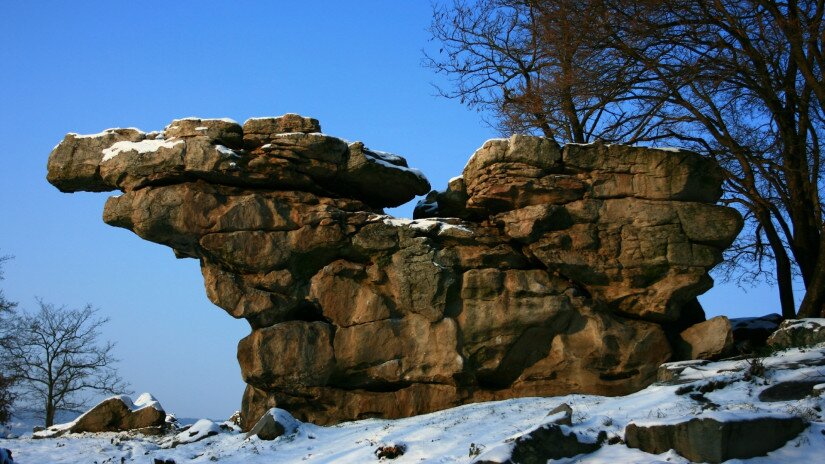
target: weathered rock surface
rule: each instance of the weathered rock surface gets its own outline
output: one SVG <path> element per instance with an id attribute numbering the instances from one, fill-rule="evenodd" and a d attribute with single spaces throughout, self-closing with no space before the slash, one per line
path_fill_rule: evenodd
<path id="1" fill-rule="evenodd" d="M 782 322 L 779 327 L 767 340 L 767 344 L 776 349 L 782 349 L 794 347 L 805 347 L 814 345 L 825 342 L 825 319 L 817 318 L 810 318 L 806 319 L 787 320 Z"/>
<path id="2" fill-rule="evenodd" d="M 734 339 L 731 324 L 726 316 L 718 316 L 703 322 L 695 324 L 680 333 L 680 340 L 677 344 L 676 350 L 682 359 L 718 359 L 725 355 L 730 354 L 734 346 Z"/>
<path id="3" fill-rule="evenodd" d="M 652 454 L 660 454 L 672 449 L 693 462 L 719 463 L 731 459 L 744 459 L 764 455 L 782 446 L 789 440 L 798 435 L 807 425 L 803 419 L 796 417 L 763 416 L 763 417 L 743 417 L 727 420 L 718 420 L 714 418 L 694 418 L 680 423 L 647 425 L 628 424 L 625 430 L 625 440 L 628 447 L 637 448 Z"/>
<path id="4" fill-rule="evenodd" d="M 33 438 L 48 438 L 57 437 L 67 433 L 96 432 L 111 432 L 135 430 L 148 432 L 148 434 L 157 434 L 165 425 L 166 414 L 160 404 L 149 393 L 144 393 L 133 402 L 128 396 L 115 396 L 102 401 L 71 423 L 55 425 L 44 430 L 33 434 Z"/>
<path id="5" fill-rule="evenodd" d="M 476 401 L 576 392 L 615 395 L 636 391 L 655 380 L 657 366 L 671 357 L 671 337 L 704 318 L 695 297 L 713 284 L 708 273 L 742 226 L 737 211 L 713 204 L 720 196 L 721 173 L 713 163 L 693 153 L 599 144 L 558 146 L 545 138 L 520 136 L 484 143 L 446 193 L 431 193 L 412 221 L 383 216 L 381 207 L 397 205 L 429 190 L 428 181 L 401 158 L 322 134 L 317 120 L 291 115 L 248 121 L 243 126 L 227 120 L 177 120 L 161 133 L 146 134 L 132 129 L 116 129 L 92 136 L 69 135 L 51 153 L 48 179 L 62 190 L 121 190 L 124 194 L 108 199 L 104 211 L 105 223 L 134 231 L 139 237 L 171 247 L 178 257 L 199 258 L 209 299 L 235 317 L 247 319 L 253 332 L 239 343 L 238 358 L 247 387 L 243 402 L 244 428 L 248 430 L 271 407 L 285 408 L 301 420 L 324 423 L 368 417 L 402 417 Z"/>

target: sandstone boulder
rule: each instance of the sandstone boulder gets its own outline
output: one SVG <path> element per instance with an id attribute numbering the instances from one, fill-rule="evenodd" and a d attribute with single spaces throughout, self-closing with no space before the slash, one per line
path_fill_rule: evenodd
<path id="1" fill-rule="evenodd" d="M 734 339 L 731 324 L 726 316 L 718 316 L 708 320 L 694 325 L 680 333 L 680 343 L 677 347 L 677 353 L 681 359 L 718 359 L 731 353 L 734 345 Z"/>
<path id="2" fill-rule="evenodd" d="M 166 414 L 158 401 L 148 393 L 144 393 L 133 402 L 128 396 L 115 396 L 102 401 L 70 423 L 56 425 L 39 432 L 33 433 L 33 438 L 52 438 L 68 433 L 95 432 L 111 432 L 137 430 L 143 430 L 155 435 L 153 429 L 159 429 L 165 426 Z"/>
<path id="3" fill-rule="evenodd" d="M 717 165 L 693 153 L 603 144 L 558 146 L 553 140 L 525 135 L 488 141 L 472 156 L 461 177 L 452 179 L 444 192 L 431 192 L 411 220 L 387 217 L 380 208 L 396 205 L 430 190 L 429 183 L 402 158 L 321 133 L 318 121 L 292 114 L 277 118 L 251 119 L 242 126 L 227 120 L 182 119 L 173 122 L 163 132 L 146 134 L 136 130 L 113 130 L 91 136 L 68 135 L 49 157 L 49 180 L 62 190 L 122 190 L 106 202 L 103 221 L 172 248 L 177 256 L 199 259 L 208 298 L 235 318 L 247 319 L 252 330 L 238 345 L 238 359 L 246 386 L 242 407 L 243 428 L 249 431 L 270 408 L 288 409 L 298 420 L 325 424 L 370 417 L 405 417 L 472 402 L 516 397 L 584 393 L 622 396 L 654 382 L 659 364 L 670 360 L 679 332 L 705 319 L 695 297 L 712 285 L 708 274 L 743 224 L 737 211 L 714 204 L 721 194 Z"/>
<path id="4" fill-rule="evenodd" d="M 652 454 L 660 454 L 672 449 L 691 461 L 698 462 L 718 463 L 731 459 L 745 459 L 764 455 L 782 446 L 806 428 L 807 424 L 799 417 L 775 415 L 731 418 L 720 418 L 708 417 L 694 418 L 683 422 L 668 424 L 628 424 L 625 430 L 625 440 L 628 447 L 637 448 Z"/>

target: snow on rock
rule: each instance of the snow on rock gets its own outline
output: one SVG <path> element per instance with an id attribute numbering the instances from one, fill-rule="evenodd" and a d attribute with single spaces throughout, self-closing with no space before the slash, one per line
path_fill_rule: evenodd
<path id="1" fill-rule="evenodd" d="M 371 162 L 382 166 L 386 168 L 403 171 L 411 173 L 423 181 L 428 182 L 427 178 L 420 170 L 413 168 L 409 168 L 406 161 L 403 157 L 390 153 L 367 149 L 363 149 L 363 153 L 367 160 Z"/>
<path id="2" fill-rule="evenodd" d="M 117 132 L 115 131 L 123 130 L 123 128 L 109 128 L 97 133 L 91 134 L 87 134 L 67 133 L 76 139 L 84 139 L 97 138 L 105 136 Z M 142 132 L 140 129 L 132 127 L 131 127 L 125 129 L 132 130 L 142 134 Z"/>
<path id="3" fill-rule="evenodd" d="M 735 318 L 729 319 L 733 330 L 748 329 L 754 330 L 755 329 L 776 330 L 782 319 L 781 315 L 775 313 L 760 317 L 755 317 Z"/>
<path id="4" fill-rule="evenodd" d="M 779 328 L 767 339 L 767 344 L 775 348 L 780 349 L 795 347 L 803 347 L 815 345 L 819 343 L 825 342 L 825 318 L 802 318 L 804 319 L 789 320 L 783 321 Z"/>
<path id="5" fill-rule="evenodd" d="M 132 403 L 132 411 L 136 410 L 149 407 L 153 408 L 159 411 L 164 411 L 164 409 L 156 398 L 150 393 L 146 392 L 139 395 L 137 399 Z"/>
<path id="6" fill-rule="evenodd" d="M 123 395 L 112 396 L 103 400 L 70 422 L 51 426 L 44 430 L 33 433 L 33 438 L 53 438 L 69 433 L 115 431 L 139 429 L 150 427 L 158 427 L 163 425 L 166 415 L 160 403 L 149 393 L 143 393 L 134 402 L 129 396 Z"/>
<path id="7" fill-rule="evenodd" d="M 160 446 L 163 448 L 172 448 L 183 444 L 194 443 L 215 435 L 219 434 L 221 430 L 220 426 L 216 423 L 208 419 L 200 419 L 187 429 L 168 439 Z"/>
<path id="8" fill-rule="evenodd" d="M 101 162 L 107 161 L 123 153 L 133 151 L 139 154 L 143 154 L 155 152 L 161 148 L 170 148 L 185 142 L 182 140 L 168 140 L 159 139 L 155 140 L 143 140 L 136 142 L 122 141 L 114 143 L 111 147 L 102 150 L 103 157 Z"/>
<path id="9" fill-rule="evenodd" d="M 288 435 L 293 434 L 299 429 L 301 422 L 297 420 L 287 411 L 279 408 L 272 408 L 264 414 L 246 435 L 246 438 L 256 437 L 262 440 L 272 440 L 283 435 Z"/>
<path id="10" fill-rule="evenodd" d="M 466 236 L 472 236 L 473 232 L 459 221 L 449 218 L 440 218 L 414 219 L 396 218 L 386 215 L 376 215 L 371 217 L 371 220 L 380 221 L 385 224 L 397 227 L 407 228 L 427 234 L 433 233 L 437 235 L 442 235 L 446 233 L 451 233 Z"/>
<path id="11" fill-rule="evenodd" d="M 225 117 L 223 118 L 203 118 L 195 116 L 190 116 L 188 117 L 180 118 L 175 121 L 201 121 L 205 122 L 214 121 L 220 121 L 225 123 L 234 124 L 240 124 L 233 119 Z"/>

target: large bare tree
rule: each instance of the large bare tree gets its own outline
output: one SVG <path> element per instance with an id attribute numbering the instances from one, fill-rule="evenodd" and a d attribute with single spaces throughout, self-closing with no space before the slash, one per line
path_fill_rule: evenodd
<path id="1" fill-rule="evenodd" d="M 441 92 L 480 109 L 492 109 L 504 132 L 534 129 L 558 140 L 580 142 L 595 137 L 628 143 L 680 144 L 716 158 L 726 171 L 726 201 L 742 210 L 750 224 L 729 254 L 729 263 L 746 265 L 758 274 L 771 261 L 784 317 L 796 317 L 793 284 L 794 273 L 800 276 L 806 291 L 798 311 L 800 316 L 825 315 L 825 224 L 822 205 L 823 173 L 820 140 L 823 131 L 825 86 L 823 79 L 823 1 L 715 0 L 481 0 L 469 4 L 459 1 L 435 11 L 432 32 L 443 48 L 427 60 L 430 65 L 453 78 L 454 89 Z M 512 112 L 531 124 L 514 125 Z"/>
<path id="2" fill-rule="evenodd" d="M 40 407 L 47 427 L 53 425 L 56 411 L 61 410 L 77 410 L 86 404 L 84 395 L 106 393 L 116 394 L 125 392 L 126 386 L 115 368 L 116 360 L 112 353 L 114 346 L 113 342 L 102 342 L 100 329 L 108 320 L 104 318 L 95 318 L 96 310 L 88 305 L 81 309 L 69 309 L 52 305 L 39 300 L 39 310 L 33 313 L 19 312 L 7 318 L 3 328 L 3 353 L 2 362 L 5 371 L 13 375 L 21 392 L 20 396 Z"/>

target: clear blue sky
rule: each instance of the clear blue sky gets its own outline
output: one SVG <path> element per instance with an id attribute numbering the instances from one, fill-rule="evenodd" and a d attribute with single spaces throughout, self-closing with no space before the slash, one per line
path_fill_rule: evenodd
<path id="1" fill-rule="evenodd" d="M 151 391 L 169 411 L 185 417 L 225 417 L 239 408 L 243 385 L 235 357 L 236 342 L 250 331 L 244 321 L 234 320 L 207 300 L 196 260 L 176 260 L 168 248 L 141 240 L 128 231 L 107 226 L 100 219 L 107 194 L 62 194 L 45 181 L 47 155 L 67 132 L 94 133 L 110 127 L 137 127 L 147 131 L 162 129 L 170 120 L 185 116 L 245 118 L 295 112 L 320 119 L 324 132 L 405 156 L 412 166 L 424 171 L 435 188 L 443 188 L 449 178 L 459 174 L 471 152 L 496 133 L 484 124 L 480 115 L 455 102 L 435 97 L 431 84 L 439 79 L 421 65 L 422 49 L 435 46 L 427 40 L 431 11 L 429 1 L 357 1 L 310 2 L 250 1 L 110 2 L 3 2 L 0 37 L 0 253 L 17 257 L 5 265 L 6 280 L 0 284 L 8 297 L 31 309 L 36 295 L 54 303 L 78 306 L 90 302 L 111 319 L 104 336 L 116 341 L 121 371 L 136 392 Z M 778 311 L 778 298 L 772 288 L 749 289 L 748 294 L 729 284 L 715 288 L 700 298 L 709 315 L 758 315 Z M 391 212 L 400 216 L 411 216 L 411 203 Z"/>

